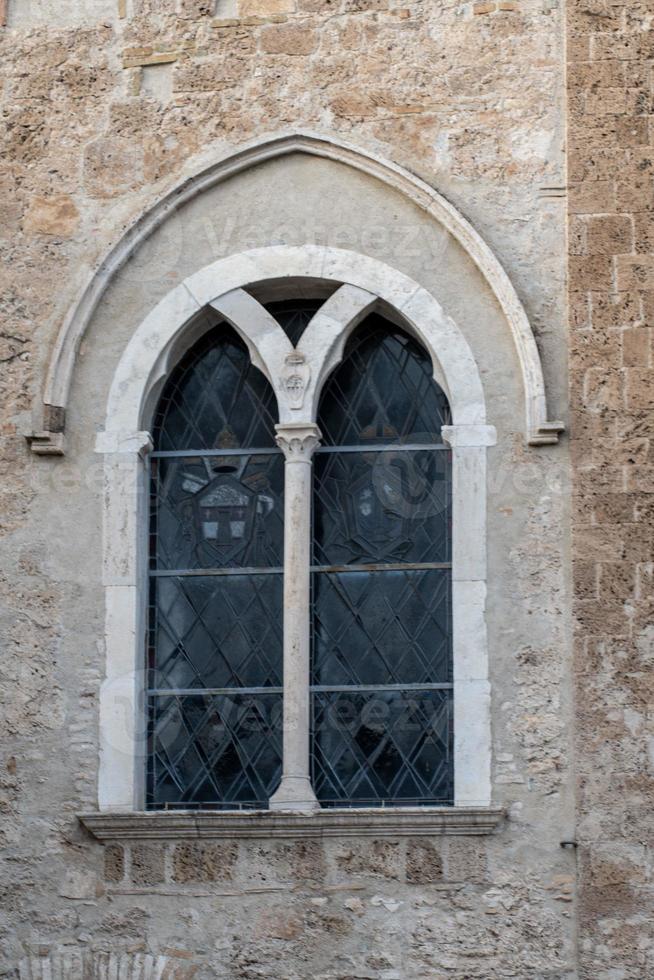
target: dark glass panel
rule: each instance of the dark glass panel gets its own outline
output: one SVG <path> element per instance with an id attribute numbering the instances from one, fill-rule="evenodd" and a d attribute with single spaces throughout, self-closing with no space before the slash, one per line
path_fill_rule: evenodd
<path id="1" fill-rule="evenodd" d="M 273 391 L 262 373 L 252 365 L 246 346 L 229 326 L 221 324 L 208 332 L 184 357 L 173 373 L 164 390 L 155 420 L 154 431 L 155 449 L 162 451 L 187 449 L 254 448 L 275 445 L 274 425 L 277 419 L 277 407 Z"/>
<path id="2" fill-rule="evenodd" d="M 281 575 L 234 574 L 222 576 L 158 577 L 152 581 L 151 646 L 154 651 L 150 665 L 150 688 L 239 688 L 282 686 L 282 609 L 283 579 Z"/>
<path id="3" fill-rule="evenodd" d="M 446 683 L 451 682 L 450 575 L 447 570 L 395 571 L 331 573 L 316 573 L 313 577 L 314 601 L 313 672 L 312 683 L 316 685 L 364 685 Z"/>
<path id="4" fill-rule="evenodd" d="M 450 555 L 450 451 L 407 450 L 394 452 L 317 453 L 314 459 L 314 564 L 323 565 L 392 562 L 449 562 Z"/>
<path id="5" fill-rule="evenodd" d="M 280 324 L 289 338 L 293 346 L 297 346 L 306 327 L 315 314 L 325 301 L 324 299 L 313 300 L 309 299 L 296 299 L 298 300 L 280 301 L 266 304 L 266 308 Z"/>
<path id="6" fill-rule="evenodd" d="M 153 516 L 151 558 L 152 567 L 162 569 L 178 569 L 281 566 L 283 562 L 283 495 L 284 461 L 282 453 L 266 454 L 160 458 L 152 460 Z"/>
<path id="7" fill-rule="evenodd" d="M 370 315 L 356 331 L 346 348 L 344 359 L 327 382 L 321 398 L 318 422 L 325 445 L 353 445 L 399 441 L 441 442 L 441 425 L 449 423 L 449 409 L 445 395 L 433 379 L 433 368 L 427 353 L 412 339 L 378 315 Z"/>
<path id="8" fill-rule="evenodd" d="M 453 800 L 452 735 L 452 691 L 389 691 L 373 692 L 322 692 L 313 695 L 313 786 L 323 806 L 350 804 L 365 806 L 385 803 L 397 805 L 426 804 L 451 804 Z"/>
<path id="9" fill-rule="evenodd" d="M 151 743 L 148 800 L 150 806 L 181 805 L 267 806 L 267 801 L 278 785 L 281 773 L 281 694 L 252 695 L 235 692 L 228 696 L 204 695 L 151 697 Z"/>

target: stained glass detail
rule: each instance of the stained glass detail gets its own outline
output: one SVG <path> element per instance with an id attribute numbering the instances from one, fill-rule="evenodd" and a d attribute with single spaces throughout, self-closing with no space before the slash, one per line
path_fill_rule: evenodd
<path id="1" fill-rule="evenodd" d="M 151 697 L 150 805 L 161 807 L 187 805 L 265 807 L 281 776 L 282 704 L 281 694 L 252 694 L 235 691 L 225 695 L 200 694 L 199 695 Z"/>
<path id="2" fill-rule="evenodd" d="M 314 575 L 314 647 L 312 684 L 317 685 L 372 685 L 451 682 L 450 576 L 448 570 L 412 571 L 395 571 L 328 573 Z"/>
<path id="3" fill-rule="evenodd" d="M 394 804 L 398 805 L 451 803 L 453 795 L 452 738 L 452 691 L 387 691 L 371 692 L 350 691 L 317 693 L 313 698 L 314 728 L 313 774 L 315 791 L 323 806 Z"/>
<path id="4" fill-rule="evenodd" d="M 379 316 L 371 315 L 356 331 L 347 347 L 343 361 L 328 381 L 321 397 L 319 422 L 324 444 L 341 446 L 393 442 L 440 442 L 441 426 L 450 422 L 449 408 L 445 394 L 434 381 L 432 363 L 425 351 L 413 340 Z"/>
<path id="5" fill-rule="evenodd" d="M 312 663 L 312 766 L 315 792 L 323 805 L 444 804 L 453 802 L 451 573 L 451 457 L 441 438 L 441 426 L 450 422 L 447 398 L 434 380 L 431 360 L 417 343 L 378 315 L 368 317 L 350 340 L 343 361 L 326 384 L 317 419 L 325 441 L 314 457 L 313 606 Z"/>
<path id="6" fill-rule="evenodd" d="M 220 576 L 158 577 L 152 582 L 153 606 L 151 613 L 153 655 L 151 661 L 149 688 L 192 689 L 273 687 L 282 685 L 282 575 L 240 574 Z"/>
<path id="7" fill-rule="evenodd" d="M 275 395 L 263 374 L 252 365 L 246 346 L 231 328 L 223 323 L 213 328 L 190 350 L 177 367 L 166 386 L 155 418 L 154 437 L 156 450 L 168 451 L 186 449 L 250 448 L 275 446 L 274 424 L 278 420 Z"/>
<path id="8" fill-rule="evenodd" d="M 296 299 L 290 300 L 278 301 L 266 304 L 266 308 L 282 326 L 293 346 L 297 346 L 307 326 L 317 311 L 324 304 L 324 299 Z"/>
<path id="9" fill-rule="evenodd" d="M 161 569 L 178 569 L 281 566 L 283 561 L 283 496 L 284 462 L 282 453 L 155 458 L 152 462 L 152 566 Z"/>
<path id="10" fill-rule="evenodd" d="M 450 451 L 405 450 L 394 452 L 317 453 L 314 462 L 314 563 L 323 565 L 387 562 L 450 562 Z"/>
<path id="11" fill-rule="evenodd" d="M 276 401 L 267 380 L 251 364 L 246 347 L 224 323 L 212 329 L 182 360 L 166 386 L 156 415 L 155 450 L 151 459 L 149 655 L 148 663 L 149 735 L 148 806 L 156 808 L 175 806 L 265 807 L 281 776 L 281 755 L 283 559 L 283 455 L 275 444 Z"/>

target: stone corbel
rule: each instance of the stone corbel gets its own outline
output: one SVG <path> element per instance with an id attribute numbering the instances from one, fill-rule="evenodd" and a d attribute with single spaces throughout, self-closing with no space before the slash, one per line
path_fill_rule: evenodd
<path id="1" fill-rule="evenodd" d="M 26 435 L 26 439 L 31 450 L 34 454 L 44 456 L 64 456 L 66 448 L 64 431 L 65 427 L 65 408 L 46 404 L 44 408 L 43 419 L 43 429 Z"/>

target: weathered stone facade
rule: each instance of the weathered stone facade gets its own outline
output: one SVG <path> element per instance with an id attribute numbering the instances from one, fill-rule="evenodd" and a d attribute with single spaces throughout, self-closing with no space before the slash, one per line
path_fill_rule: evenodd
<path id="1" fill-rule="evenodd" d="M 569 4 L 567 23 L 568 38 L 571 440 L 574 472 L 573 487 L 575 595 L 576 763 L 578 788 L 580 976 L 644 977 L 650 974 L 654 943 L 651 922 L 652 892 L 648 867 L 652 838 L 651 667 L 654 633 L 652 614 L 652 410 L 654 406 L 652 351 L 652 131 L 651 68 L 654 49 L 650 28 L 653 6 L 648 2 L 606 3 L 577 0 Z"/>
<path id="2" fill-rule="evenodd" d="M 652 533 L 650 429 L 652 406 L 651 126 L 652 4 L 647 0 L 402 0 L 11 0 L 0 2 L 0 71 L 3 77 L 0 227 L 4 262 L 0 333 L 2 428 L 2 671 L 0 975 L 27 977 L 153 977 L 412 980 L 423 978 L 642 978 L 652 972 L 651 802 Z M 493 800 L 508 816 L 493 835 L 265 840 L 135 839 L 99 844 L 80 826 L 76 815 L 98 808 L 98 697 L 106 669 L 101 557 L 102 461 L 93 450 L 116 365 L 140 322 L 173 287 L 220 257 L 282 243 L 352 249 L 392 265 L 430 291 L 461 328 L 480 368 L 497 445 L 488 452 L 489 637 Z M 172 214 L 115 275 L 92 314 L 77 356 L 68 405 L 42 406 L 45 380 L 58 332 L 87 281 L 130 226 L 181 182 L 263 135 L 308 130 L 349 142 L 418 176 L 458 208 L 501 261 L 524 307 L 540 351 L 550 416 L 569 425 L 558 445 L 527 446 L 517 357 L 497 297 L 467 254 L 412 202 L 339 163 L 291 154 L 222 183 Z M 65 426 L 66 455 L 38 457 L 25 437 L 47 429 L 54 447 Z"/>

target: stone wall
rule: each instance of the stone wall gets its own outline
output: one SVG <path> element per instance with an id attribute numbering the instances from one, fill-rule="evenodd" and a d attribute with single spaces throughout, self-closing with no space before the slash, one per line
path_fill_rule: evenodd
<path id="1" fill-rule="evenodd" d="M 0 774 L 4 866 L 0 880 L 0 975 L 35 977 L 211 977 L 344 980 L 575 976 L 575 858 L 558 845 L 571 831 L 566 498 L 547 479 L 565 472 L 565 449 L 525 450 L 509 397 L 500 408 L 504 437 L 494 456 L 492 573 L 502 597 L 494 611 L 494 780 L 496 801 L 508 807 L 510 820 L 493 838 L 214 844 L 174 842 L 102 848 L 81 829 L 74 814 L 96 804 L 98 692 L 104 669 L 99 571 L 99 464 L 91 455 L 95 427 L 102 422 L 107 365 L 118 359 L 128 323 L 114 321 L 113 290 L 80 351 L 69 456 L 61 460 L 31 458 L 23 436 L 38 426 L 45 368 L 61 321 L 94 266 L 142 211 L 218 152 L 263 134 L 302 126 L 339 135 L 403 165 L 446 194 L 497 252 L 525 304 L 543 354 L 552 417 L 565 417 L 563 91 L 561 12 L 551 0 L 412 0 L 397 6 L 386 0 L 113 0 L 9 0 L 0 45 L 3 84 L 0 222 L 4 259 L 0 337 L 2 437 L 2 690 L 5 726 Z M 175 281 L 140 284 L 147 253 L 131 282 L 135 307 Z M 477 325 L 480 349 L 490 342 L 483 321 Z M 506 359 L 507 391 L 516 383 Z"/>
<path id="2" fill-rule="evenodd" d="M 654 517 L 652 435 L 654 384 L 651 343 L 654 312 L 653 239 L 654 182 L 651 77 L 654 42 L 651 31 L 653 5 L 645 0 L 570 0 L 568 7 L 568 99 L 569 103 L 571 431 L 574 469 L 574 544 L 577 717 L 580 976 L 586 978 L 641 978 L 651 973 L 654 950 L 650 856 L 654 796 L 652 704 L 652 665 L 654 661 L 652 522 Z"/>

